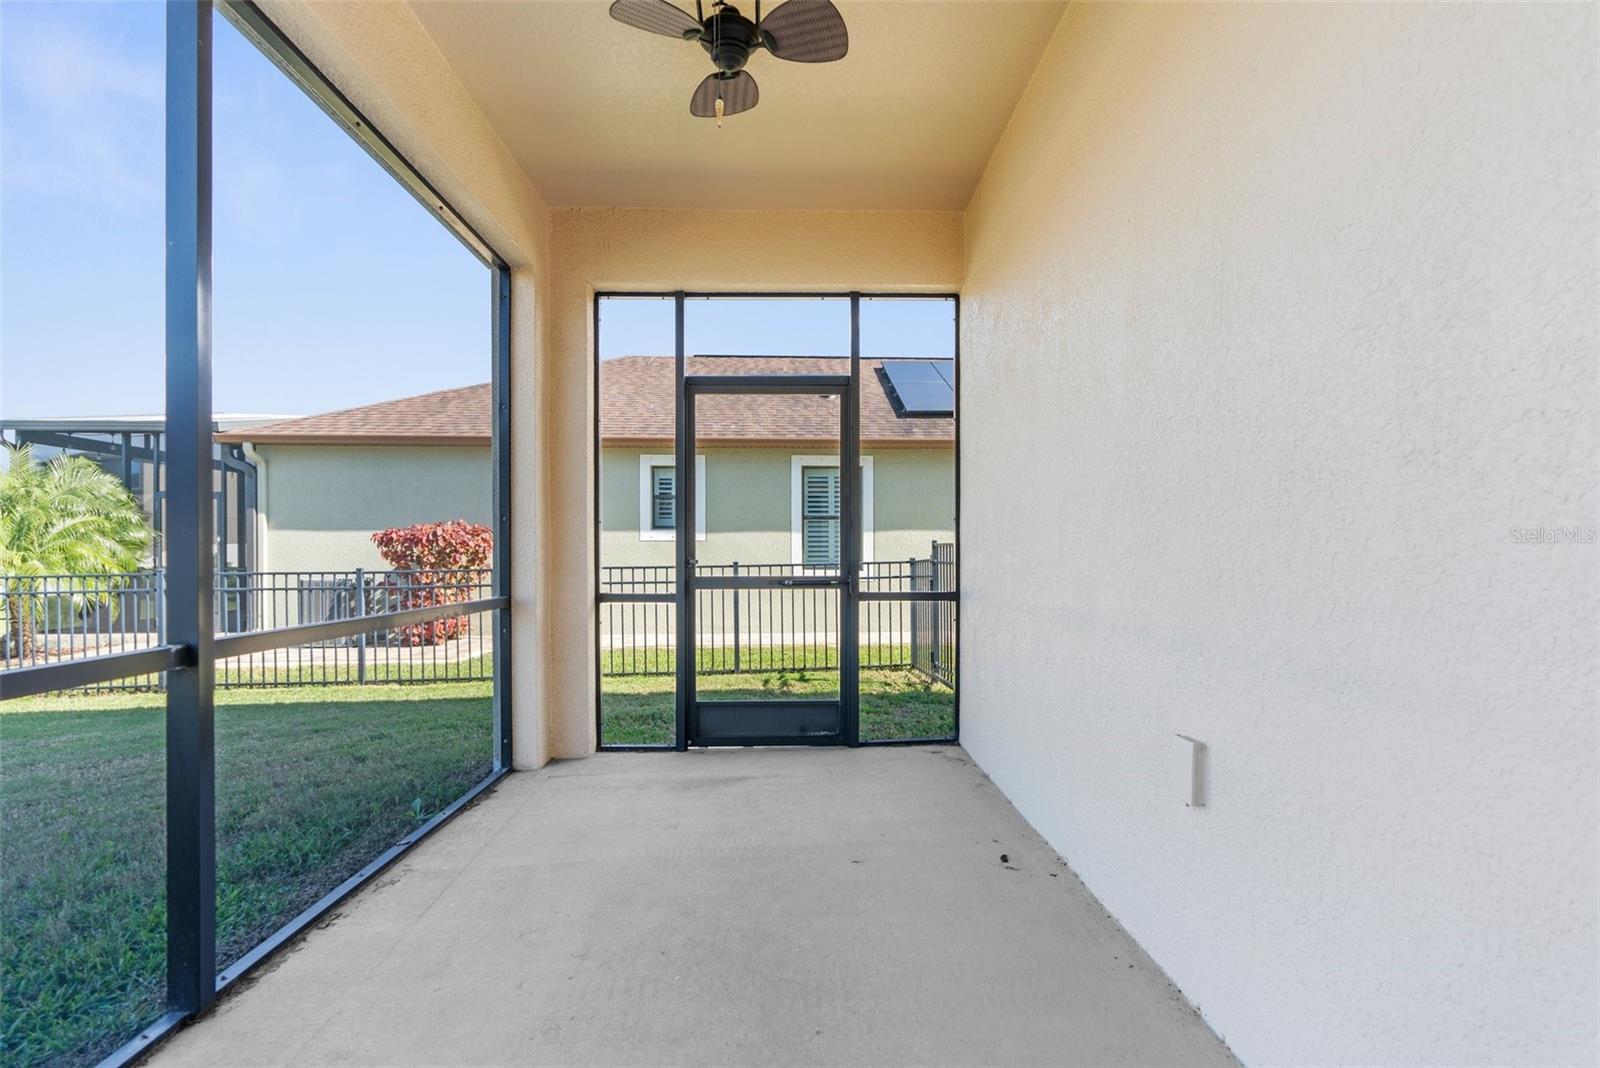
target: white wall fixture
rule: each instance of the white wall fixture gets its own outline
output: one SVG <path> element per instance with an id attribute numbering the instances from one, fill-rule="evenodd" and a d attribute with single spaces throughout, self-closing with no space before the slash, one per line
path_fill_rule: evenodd
<path id="1" fill-rule="evenodd" d="M 1177 741 L 1171 749 L 1173 764 L 1173 781 L 1177 784 L 1180 797 L 1186 806 L 1196 808 L 1205 806 L 1205 778 L 1206 744 L 1196 739 L 1180 733 L 1175 735 Z"/>

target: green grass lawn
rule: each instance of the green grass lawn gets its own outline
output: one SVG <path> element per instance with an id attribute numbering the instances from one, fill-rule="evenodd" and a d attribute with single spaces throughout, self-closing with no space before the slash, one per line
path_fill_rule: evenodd
<path id="1" fill-rule="evenodd" d="M 862 669 L 860 673 L 860 737 L 862 741 L 951 737 L 954 733 L 954 694 L 951 689 L 909 669 Z M 601 680 L 602 742 L 608 745 L 643 745 L 672 744 L 675 735 L 675 681 L 672 675 L 645 676 L 603 676 Z M 780 697 L 836 697 L 839 691 L 839 673 L 833 669 L 797 668 L 792 670 L 733 674 L 703 674 L 697 678 L 697 692 L 706 700 L 755 700 Z"/>
<path id="2" fill-rule="evenodd" d="M 56 696 L 5 702 L 0 713 L 0 1063 L 21 1065 L 93 1063 L 162 1012 L 165 944 L 164 696 L 158 693 L 67 698 Z M 476 683 L 219 691 L 216 700 L 218 851 L 218 961 L 224 967 L 489 773 L 491 761 L 491 684 Z"/>

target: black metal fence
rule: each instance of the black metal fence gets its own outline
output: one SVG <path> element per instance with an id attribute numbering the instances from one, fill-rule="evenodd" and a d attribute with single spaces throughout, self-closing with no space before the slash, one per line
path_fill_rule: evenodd
<path id="1" fill-rule="evenodd" d="M 914 669 L 953 688 L 956 663 L 956 642 L 955 603 L 946 601 L 911 601 L 911 647 Z M 916 561 L 913 568 L 913 589 L 925 591 L 946 591 L 956 589 L 955 543 L 934 542 L 929 559 Z"/>
<path id="2" fill-rule="evenodd" d="M 164 645 L 164 572 L 152 571 L 97 575 L 53 575 L 0 578 L 0 670 L 137 651 Z M 264 687 L 346 683 L 466 681 L 492 679 L 492 630 L 484 616 L 448 616 L 428 622 L 376 629 L 351 637 L 285 647 L 216 662 L 218 687 Z M 216 634 L 233 635 L 467 601 L 492 595 L 489 573 L 481 570 L 425 571 L 355 569 L 347 571 L 225 571 L 217 573 L 214 606 Z M 163 687 L 161 674 L 124 678 L 94 687 L 103 690 L 149 690 Z"/>
<path id="3" fill-rule="evenodd" d="M 799 586 L 785 589 L 696 590 L 695 639 L 698 672 L 712 674 L 838 667 L 838 589 Z M 954 604 L 870 599 L 859 604 L 859 662 L 863 669 L 913 668 L 946 685 L 954 685 Z M 648 602 L 601 602 L 599 631 L 601 674 L 608 677 L 671 674 L 675 669 L 675 611 L 671 601 Z M 865 592 L 884 593 L 954 589 L 954 545 L 935 541 L 929 558 L 864 562 L 860 586 Z M 675 571 L 671 565 L 602 567 L 601 593 L 670 596 L 676 592 Z M 747 564 L 697 565 L 697 577 L 815 577 L 819 570 L 792 564 Z"/>
<path id="4" fill-rule="evenodd" d="M 101 575 L 50 575 L 0 579 L 0 670 L 149 649 L 164 645 L 164 573 L 153 570 Z M 222 688 L 487 680 L 492 678 L 492 628 L 480 617 L 449 618 L 217 661 L 216 682 Z M 224 571 L 217 574 L 214 607 L 216 634 L 228 635 L 334 621 L 490 596 L 487 571 Z M 799 586 L 788 589 L 698 590 L 696 618 L 697 669 L 708 674 L 838 667 L 838 590 Z M 871 599 L 858 605 L 862 669 L 910 668 L 952 687 L 955 673 L 955 604 Z M 671 602 L 600 604 L 601 675 L 609 676 L 668 675 L 675 666 L 675 615 Z M 928 557 L 863 563 L 861 589 L 874 594 L 955 589 L 954 544 L 934 541 Z M 671 595 L 676 591 L 673 566 L 602 567 L 602 593 Z M 700 577 L 814 577 L 819 571 L 797 564 L 700 564 Z M 163 688 L 164 676 L 152 673 L 98 685 L 99 690 L 153 690 Z"/>

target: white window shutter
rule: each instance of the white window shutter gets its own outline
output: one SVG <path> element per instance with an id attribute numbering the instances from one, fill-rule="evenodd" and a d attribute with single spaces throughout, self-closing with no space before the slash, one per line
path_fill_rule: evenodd
<path id="1" fill-rule="evenodd" d="M 839 560 L 840 536 L 839 512 L 840 506 L 840 482 L 838 468 L 806 467 L 802 474 L 802 558 L 805 565 L 837 565 Z"/>
<path id="2" fill-rule="evenodd" d="M 671 528 L 675 522 L 675 472 L 672 468 L 654 467 L 652 474 L 653 525 L 658 528 Z"/>

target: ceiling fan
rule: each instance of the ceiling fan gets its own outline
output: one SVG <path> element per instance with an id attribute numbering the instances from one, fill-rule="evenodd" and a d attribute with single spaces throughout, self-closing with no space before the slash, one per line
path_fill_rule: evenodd
<path id="1" fill-rule="evenodd" d="M 689 111 L 697 117 L 715 118 L 720 127 L 723 117 L 749 110 L 757 105 L 760 95 L 754 78 L 743 69 L 755 49 L 764 48 L 780 59 L 809 64 L 841 60 L 848 51 L 848 35 L 842 16 L 830 0 L 785 0 L 763 18 L 760 0 L 755 0 L 753 22 L 726 0 L 715 0 L 710 17 L 705 16 L 700 0 L 696 0 L 695 18 L 667 0 L 614 0 L 609 9 L 611 17 L 625 24 L 657 34 L 700 43 L 718 69 L 703 80 L 692 94 Z"/>

